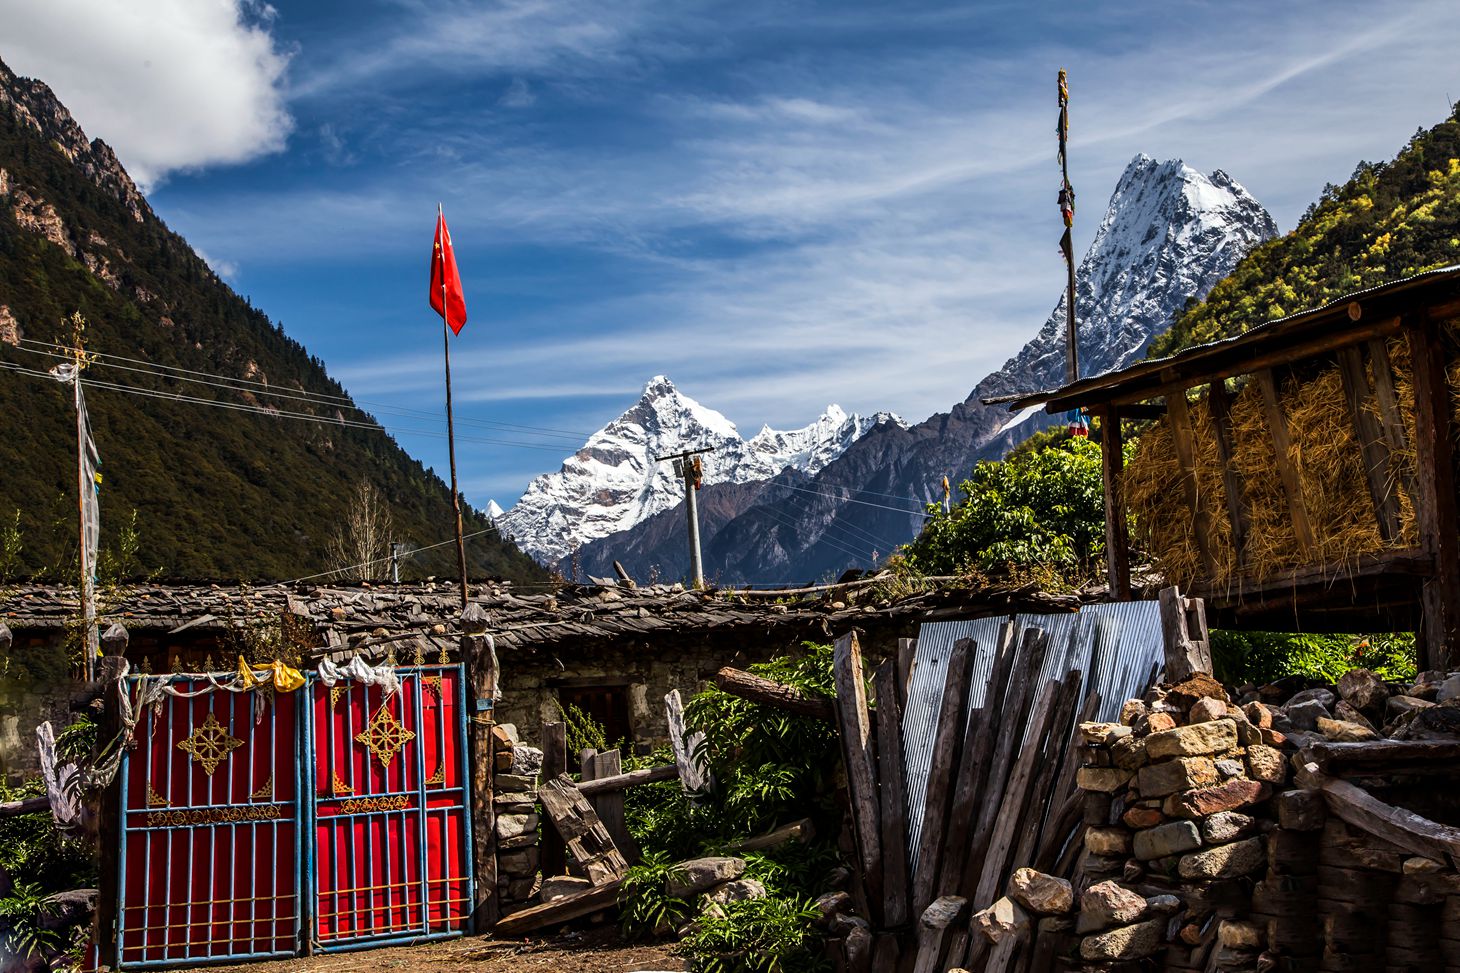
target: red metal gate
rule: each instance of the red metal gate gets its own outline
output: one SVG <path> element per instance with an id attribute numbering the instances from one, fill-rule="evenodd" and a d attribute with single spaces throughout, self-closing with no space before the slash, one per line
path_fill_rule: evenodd
<path id="1" fill-rule="evenodd" d="M 126 755 L 122 773 L 121 866 L 117 965 L 139 968 L 214 960 L 294 955 L 301 923 L 299 844 L 302 832 L 298 796 L 298 709 L 294 696 L 266 690 L 242 693 L 219 691 L 203 679 L 176 676 L 169 686 L 181 695 L 165 695 L 158 706 L 144 709 L 135 731 L 136 748 Z"/>
<path id="2" fill-rule="evenodd" d="M 309 882 L 313 900 L 311 938 L 314 947 L 326 950 L 439 937 L 463 931 L 472 900 L 467 797 L 464 685 L 459 665 L 400 669 L 401 691 L 388 696 L 377 686 L 342 681 L 333 687 L 313 682 L 309 704 L 312 749 L 313 837 Z"/>

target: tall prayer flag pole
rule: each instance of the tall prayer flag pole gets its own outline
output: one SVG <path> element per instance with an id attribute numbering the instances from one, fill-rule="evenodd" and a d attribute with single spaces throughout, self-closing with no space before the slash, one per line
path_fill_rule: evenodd
<path id="1" fill-rule="evenodd" d="M 442 208 L 438 202 L 438 219 L 432 257 L 430 299 L 431 306 L 442 315 L 449 462 L 462 607 L 466 607 L 469 599 L 467 565 L 455 458 L 449 345 L 452 334 L 459 333 L 466 321 L 464 299 L 449 232 L 446 225 Z"/>
<path id="2" fill-rule="evenodd" d="M 1059 116 L 1057 128 L 1059 148 L 1058 155 L 1062 173 L 1062 183 L 1058 199 L 1065 227 L 1060 245 L 1067 264 L 1068 279 L 1067 290 L 1067 330 L 1068 360 L 1067 379 L 1071 384 L 1079 379 L 1079 372 L 1075 305 L 1076 296 L 1075 267 L 1072 244 L 1075 193 L 1069 179 L 1067 159 L 1068 113 L 1068 87 L 1066 71 L 1060 68 L 1058 75 Z"/>

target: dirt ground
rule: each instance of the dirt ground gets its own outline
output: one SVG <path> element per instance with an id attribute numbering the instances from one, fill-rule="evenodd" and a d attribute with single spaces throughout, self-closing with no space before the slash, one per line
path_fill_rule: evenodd
<path id="1" fill-rule="evenodd" d="M 356 952 L 336 953 L 226 967 L 206 967 L 207 973 L 389 973 L 447 973 L 454 970 L 475 973 L 632 973 L 636 971 L 686 971 L 685 961 L 670 954 L 668 946 L 625 944 L 611 926 L 565 933 L 548 938 L 525 940 L 495 940 L 489 937 L 469 937 L 422 944 Z"/>

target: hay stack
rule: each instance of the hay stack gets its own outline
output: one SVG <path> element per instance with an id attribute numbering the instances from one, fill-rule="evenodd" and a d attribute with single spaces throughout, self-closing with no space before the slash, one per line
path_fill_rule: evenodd
<path id="1" fill-rule="evenodd" d="M 1259 385 L 1247 380 L 1233 400 L 1230 416 L 1234 466 L 1242 482 L 1243 500 L 1249 523 L 1244 565 L 1239 566 L 1233 542 L 1215 430 L 1205 395 L 1189 408 L 1195 439 L 1198 495 L 1212 522 L 1210 545 L 1217 567 L 1216 583 L 1226 583 L 1241 575 L 1260 581 L 1302 564 L 1352 562 L 1361 555 L 1419 543 L 1412 501 L 1397 482 L 1389 485 L 1401 507 L 1401 537 L 1396 544 L 1386 544 L 1380 534 L 1369 495 L 1361 448 L 1349 413 L 1340 370 L 1333 364 L 1283 382 L 1279 395 L 1292 442 L 1291 459 L 1297 469 L 1310 522 L 1315 533 L 1316 549 L 1309 555 L 1300 550 L 1280 475 Z M 1168 418 L 1163 418 L 1140 435 L 1134 458 L 1125 471 L 1124 484 L 1134 542 L 1155 556 L 1169 581 L 1186 585 L 1204 576 Z M 1414 399 L 1407 342 L 1397 339 L 1389 342 L 1397 396 L 1408 438 L 1406 448 L 1393 453 L 1396 465 L 1414 471 Z M 1448 371 L 1456 431 L 1460 431 L 1460 364 L 1458 360 Z M 1450 325 L 1451 339 L 1460 337 L 1460 328 Z"/>

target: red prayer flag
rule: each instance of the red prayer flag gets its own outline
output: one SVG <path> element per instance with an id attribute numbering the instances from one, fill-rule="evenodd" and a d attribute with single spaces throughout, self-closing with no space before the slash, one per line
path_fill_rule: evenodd
<path id="1" fill-rule="evenodd" d="M 467 319 L 464 297 L 451 239 L 443 213 L 438 213 L 431 263 L 429 300 L 431 308 L 442 316 L 454 334 L 459 334 Z"/>

